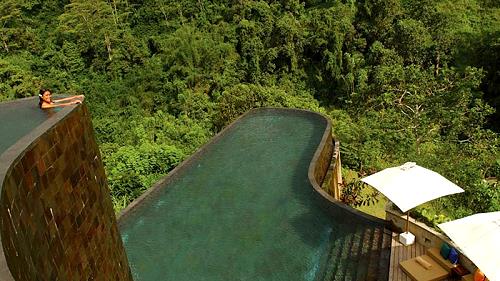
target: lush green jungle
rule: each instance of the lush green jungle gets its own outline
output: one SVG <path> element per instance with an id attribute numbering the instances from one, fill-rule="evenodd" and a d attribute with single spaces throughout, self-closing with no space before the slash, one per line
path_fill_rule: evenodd
<path id="1" fill-rule="evenodd" d="M 154 0 L 1 0 L 0 5 L 0 101 L 36 95 L 41 87 L 48 87 L 56 94 L 85 94 L 106 169 L 115 209 L 119 211 L 206 142 L 232 120 L 250 108 L 266 106 L 302 108 L 320 112 L 332 118 L 335 136 L 340 140 L 343 169 L 356 175 L 347 183 L 345 200 L 354 205 L 371 203 L 375 194 L 364 192 L 358 178 L 388 167 L 412 161 L 441 173 L 465 189 L 464 193 L 439 199 L 417 209 L 418 213 L 434 223 L 478 212 L 500 210 L 500 31 L 500 2 L 493 0 L 352 0 L 335 1 L 307 0 L 260 1 Z"/>

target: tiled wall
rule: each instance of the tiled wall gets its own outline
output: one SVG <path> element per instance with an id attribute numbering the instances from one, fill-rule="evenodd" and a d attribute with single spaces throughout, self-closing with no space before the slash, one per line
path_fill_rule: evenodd
<path id="1" fill-rule="evenodd" d="M 334 147 L 333 146 L 333 142 L 331 134 L 331 130 L 332 129 L 328 128 L 327 137 L 321 152 L 316 159 L 313 159 L 313 161 L 317 160 L 316 161 L 314 172 L 314 178 L 320 187 L 324 180 L 330 166 L 332 159 L 333 151 Z"/>
<path id="2" fill-rule="evenodd" d="M 336 149 L 339 154 L 339 147 L 334 147 L 340 144 L 331 137 L 331 126 L 328 126 L 325 133 L 327 137 L 323 139 L 319 146 L 322 151 L 314 155 L 312 162 L 312 170 L 309 170 L 309 178 L 313 187 L 317 192 L 318 204 L 324 208 L 333 217 L 334 217 L 337 223 L 354 224 L 354 223 L 371 224 L 382 227 L 387 227 L 387 221 L 375 217 L 364 213 L 353 208 L 336 199 L 330 195 L 324 190 L 321 187 L 332 161 L 336 160 L 334 156 Z"/>
<path id="3" fill-rule="evenodd" d="M 12 275 L 17 281 L 96 280 L 109 281 L 132 280 L 125 251 L 119 234 L 100 155 L 93 133 L 89 113 L 85 105 L 81 105 L 68 114 L 68 116 L 46 132 L 28 148 L 23 157 L 13 164 L 12 168 L 6 175 L 0 198 L 0 233 L 6 260 Z"/>

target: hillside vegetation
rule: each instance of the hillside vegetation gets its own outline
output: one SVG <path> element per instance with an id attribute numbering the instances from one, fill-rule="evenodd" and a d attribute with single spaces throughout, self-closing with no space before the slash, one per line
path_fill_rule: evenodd
<path id="1" fill-rule="evenodd" d="M 251 108 L 265 106 L 304 108 L 324 113 L 332 119 L 335 135 L 341 141 L 343 166 L 361 177 L 387 167 L 412 161 L 441 173 L 464 188 L 467 192 L 433 201 L 421 211 L 432 220 L 446 220 L 477 212 L 500 210 L 500 190 L 497 180 L 500 176 L 500 113 L 500 2 L 491 0 L 452 0 L 268 1 L 146 0 L 142 1 L 108 0 L 1 0 L 0 5 L 0 101 L 36 95 L 40 87 L 49 87 L 56 93 L 85 94 L 101 149 L 116 210 L 124 207 L 236 117 Z"/>

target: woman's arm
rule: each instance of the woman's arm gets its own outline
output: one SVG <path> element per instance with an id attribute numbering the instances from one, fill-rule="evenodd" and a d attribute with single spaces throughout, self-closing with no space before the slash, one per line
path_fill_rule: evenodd
<path id="1" fill-rule="evenodd" d="M 84 99 L 84 95 L 76 95 L 78 96 L 73 96 L 65 98 L 57 99 L 58 100 L 53 100 L 53 102 L 57 103 L 76 99 L 82 100 Z"/>
<path id="2" fill-rule="evenodd" d="M 77 100 L 73 101 L 66 103 L 53 104 L 43 103 L 41 107 L 43 109 L 58 107 L 67 106 L 81 103 L 81 101 L 80 100 Z"/>

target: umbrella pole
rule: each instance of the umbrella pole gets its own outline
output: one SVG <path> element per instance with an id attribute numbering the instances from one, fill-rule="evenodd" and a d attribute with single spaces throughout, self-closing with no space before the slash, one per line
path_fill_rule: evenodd
<path id="1" fill-rule="evenodd" d="M 407 216 L 406 229 L 407 234 L 409 231 L 409 211 L 407 211 Z"/>

